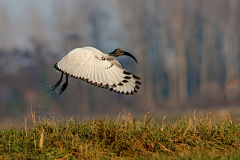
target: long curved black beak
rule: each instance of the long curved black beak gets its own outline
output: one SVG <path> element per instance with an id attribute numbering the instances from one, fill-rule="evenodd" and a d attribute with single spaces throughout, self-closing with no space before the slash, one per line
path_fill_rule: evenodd
<path id="1" fill-rule="evenodd" d="M 129 56 L 129 57 L 133 58 L 136 62 L 137 64 L 137 61 L 135 57 L 131 54 L 125 51 L 124 51 L 123 55 Z"/>

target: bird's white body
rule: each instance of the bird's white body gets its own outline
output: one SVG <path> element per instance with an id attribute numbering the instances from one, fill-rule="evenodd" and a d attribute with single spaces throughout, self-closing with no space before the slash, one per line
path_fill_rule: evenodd
<path id="1" fill-rule="evenodd" d="M 92 47 L 84 47 L 82 48 L 78 48 L 74 49 L 67 54 L 57 63 L 56 62 L 55 68 L 66 74 L 76 78 L 84 80 L 89 83 L 97 86 L 104 87 L 122 94 L 128 94 L 128 93 L 132 94 L 132 92 L 136 92 L 135 87 L 136 89 L 136 84 L 141 83 L 136 80 L 141 79 L 137 77 L 128 72 L 121 65 L 117 60 L 107 54 L 103 53 L 97 49 Z"/>

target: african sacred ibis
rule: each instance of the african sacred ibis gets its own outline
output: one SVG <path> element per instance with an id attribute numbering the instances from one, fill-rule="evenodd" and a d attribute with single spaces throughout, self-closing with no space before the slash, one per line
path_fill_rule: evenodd
<path id="1" fill-rule="evenodd" d="M 131 54 L 121 49 L 116 49 L 112 52 L 108 54 L 104 54 L 99 50 L 95 48 L 91 47 L 84 47 L 82 48 L 78 48 L 74 49 L 68 53 L 58 62 L 54 65 L 54 69 L 58 70 L 58 71 L 62 72 L 61 76 L 59 80 L 56 84 L 52 86 L 52 91 L 59 86 L 62 81 L 63 75 L 65 72 L 66 76 L 66 81 L 63 85 L 59 91 L 59 95 L 67 88 L 68 84 L 68 76 L 80 79 L 92 85 L 104 88 L 118 93 L 125 94 L 132 94 L 138 92 L 135 90 L 140 88 L 138 85 L 142 84 L 139 82 L 140 78 L 127 71 L 126 69 L 122 67 L 118 60 L 113 58 L 124 55 L 132 57 L 137 63 L 136 58 Z"/>

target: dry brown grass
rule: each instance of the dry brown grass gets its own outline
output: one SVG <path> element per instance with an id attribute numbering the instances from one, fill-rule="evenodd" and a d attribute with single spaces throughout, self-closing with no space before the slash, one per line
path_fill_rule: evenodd
<path id="1" fill-rule="evenodd" d="M 164 123 L 165 116 L 161 124 L 156 124 L 152 116 L 147 113 L 142 120 L 136 119 L 129 113 L 125 112 L 114 119 L 107 117 L 100 119 L 85 119 L 79 123 L 73 117 L 64 121 L 59 122 L 55 119 L 51 121 L 44 119 L 36 120 L 32 112 L 34 128 L 27 128 L 27 121 L 25 121 L 24 128 L 19 130 L 12 128 L 8 130 L 0 130 L 0 158 L 12 158 L 17 157 L 21 159 L 34 159 L 38 158 L 43 159 L 116 159 L 120 158 L 137 159 L 212 159 L 223 157 L 230 158 L 239 157 L 240 143 L 239 139 L 240 131 L 240 127 L 238 122 L 233 123 L 230 116 L 217 122 L 212 121 L 211 114 L 203 115 L 196 117 L 195 112 L 192 117 L 188 119 L 180 118 L 174 122 L 170 123 Z"/>

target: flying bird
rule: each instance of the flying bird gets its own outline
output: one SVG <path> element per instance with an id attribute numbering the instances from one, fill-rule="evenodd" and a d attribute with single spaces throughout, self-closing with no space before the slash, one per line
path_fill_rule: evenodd
<path id="1" fill-rule="evenodd" d="M 56 84 L 52 86 L 52 91 L 59 86 L 62 81 L 63 75 L 66 74 L 66 82 L 64 83 L 59 91 L 59 95 L 67 88 L 68 84 L 68 76 L 80 79 L 92 85 L 107 89 L 119 93 L 128 95 L 133 93 L 133 92 L 137 93 L 137 89 L 140 89 L 139 85 L 141 85 L 140 78 L 127 71 L 120 63 L 120 62 L 114 58 L 125 55 L 133 58 L 137 62 L 136 58 L 131 54 L 121 49 L 116 49 L 107 55 L 103 53 L 99 50 L 95 48 L 91 47 L 84 47 L 82 48 L 78 48 L 74 49 L 68 53 L 58 62 L 54 66 L 54 70 L 61 71 L 61 76 L 59 80 Z"/>

